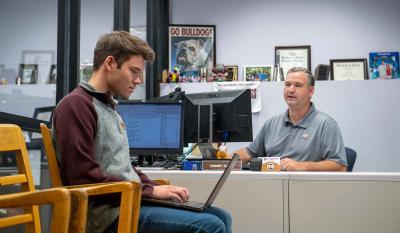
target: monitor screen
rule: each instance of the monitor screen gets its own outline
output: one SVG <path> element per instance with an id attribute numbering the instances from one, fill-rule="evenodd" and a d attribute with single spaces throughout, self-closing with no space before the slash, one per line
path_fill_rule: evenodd
<path id="1" fill-rule="evenodd" d="M 184 129 L 185 133 L 184 143 L 195 143 L 203 141 L 206 141 L 203 135 L 211 125 L 212 132 L 211 139 L 212 142 L 245 142 L 253 140 L 252 127 L 251 98 L 251 94 L 249 89 L 244 90 L 217 92 L 198 93 L 185 95 L 185 125 Z M 208 113 L 211 118 L 208 120 Z M 208 105 L 211 107 L 203 107 Z M 200 131 L 200 136 L 198 131 Z"/>
<path id="2" fill-rule="evenodd" d="M 154 103 L 144 102 L 122 101 L 118 104 L 117 109 L 123 120 L 126 126 L 128 141 L 131 155 L 181 155 L 183 151 L 183 110 L 182 103 Z"/>

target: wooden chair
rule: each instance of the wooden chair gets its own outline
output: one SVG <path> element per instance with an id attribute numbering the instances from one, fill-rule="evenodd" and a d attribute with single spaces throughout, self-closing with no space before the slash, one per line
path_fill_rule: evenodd
<path id="1" fill-rule="evenodd" d="M 11 152 L 15 153 L 18 169 L 18 174 L 15 175 L 3 176 L 0 177 L 0 187 L 8 185 L 20 185 L 22 192 L 31 192 L 35 191 L 31 167 L 30 168 L 29 158 L 21 128 L 15 125 L 9 124 L 0 124 L 0 152 Z M 14 221 L 26 224 L 26 232 L 31 233 L 37 233 L 41 232 L 40 220 L 38 206 L 36 205 L 32 205 L 24 208 L 24 216 Z"/>
<path id="2" fill-rule="evenodd" d="M 63 186 L 60 174 L 60 170 L 58 164 L 54 147 L 51 135 L 51 131 L 45 124 L 41 123 L 40 125 L 45 151 L 47 158 L 49 167 L 51 182 L 53 187 L 58 187 L 62 186 L 71 190 L 83 190 L 90 196 L 120 192 L 121 194 L 121 199 L 118 228 L 118 232 L 128 232 L 137 233 L 138 225 L 141 197 L 141 184 L 137 182 L 117 182 L 113 183 L 91 184 L 68 186 Z M 75 209 L 73 208 L 74 212 L 72 216 L 70 226 L 71 232 L 85 232 L 86 222 L 86 217 L 88 202 L 84 200 L 82 205 Z M 78 194 L 75 195 L 79 199 Z"/>
<path id="3" fill-rule="evenodd" d="M 51 222 L 51 233 L 68 233 L 68 228 L 70 208 L 70 194 L 68 190 L 63 188 L 56 188 L 40 191 L 35 191 L 1 195 L 0 198 L 0 208 L 4 208 L 27 207 L 32 208 L 34 206 L 46 204 L 52 204 L 53 208 Z M 32 225 L 27 228 L 26 232 L 32 232 L 31 229 L 38 230 L 33 227 L 37 224 L 33 222 L 37 219 L 31 213 L 24 213 L 23 214 L 9 217 L 0 218 L 0 228 L 3 228 L 23 224 Z"/>

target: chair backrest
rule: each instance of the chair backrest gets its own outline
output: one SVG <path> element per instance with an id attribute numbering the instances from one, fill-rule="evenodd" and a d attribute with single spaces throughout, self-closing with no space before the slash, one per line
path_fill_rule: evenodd
<path id="1" fill-rule="evenodd" d="M 10 208 L 31 206 L 35 205 L 52 204 L 53 207 L 51 223 L 51 233 L 68 233 L 69 216 L 71 204 L 70 201 L 70 194 L 68 190 L 63 188 L 58 188 L 54 189 L 50 189 L 40 191 L 24 192 L 12 194 L 0 195 L 0 208 Z M 22 215 L 0 218 L 0 228 L 2 228 L 24 224 L 33 218 L 29 215 L 25 214 Z M 29 232 L 27 228 L 26 232 Z"/>
<path id="2" fill-rule="evenodd" d="M 348 165 L 347 167 L 347 171 L 351 172 L 353 169 L 357 156 L 357 152 L 354 150 L 348 147 L 345 147 L 346 156 Z"/>
<path id="3" fill-rule="evenodd" d="M 29 158 L 23 134 L 21 129 L 19 126 L 11 124 L 0 124 L 0 157 L 2 154 L 1 152 L 10 152 L 15 153 L 17 164 L 18 170 L 18 174 L 15 175 L 3 176 L 0 177 L 0 186 L 10 185 L 14 185 L 19 184 L 22 192 L 31 192 L 35 190 L 32 173 L 31 167 L 29 162 Z M 31 206 L 24 208 L 24 213 L 19 217 L 14 220 L 20 224 L 25 223 L 26 225 L 26 232 L 31 233 L 37 233 L 41 232 L 39 211 L 37 206 Z"/>
<path id="4" fill-rule="evenodd" d="M 50 178 L 52 185 L 52 187 L 60 187 L 63 185 L 57 160 L 56 152 L 52 141 L 51 133 L 51 129 L 50 129 L 43 123 L 41 123 L 40 126 L 44 146 L 48 162 L 48 165 L 50 173 Z"/>

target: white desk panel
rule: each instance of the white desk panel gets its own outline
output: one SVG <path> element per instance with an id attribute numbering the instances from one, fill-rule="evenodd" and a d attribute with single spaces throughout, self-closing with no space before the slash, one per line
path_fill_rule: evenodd
<path id="1" fill-rule="evenodd" d="M 289 199 L 290 233 L 318 233 L 322 232 L 327 233 L 352 233 L 356 232 L 371 233 L 381 232 L 384 233 L 396 233 L 400 232 L 400 177 L 399 173 L 291 173 L 289 183 Z"/>
<path id="2" fill-rule="evenodd" d="M 387 233 L 400 233 L 400 173 L 376 173 L 358 172 L 352 173 L 330 172 L 287 172 L 271 173 L 243 171 L 239 172 L 234 171 L 230 176 L 217 199 L 215 204 L 230 211 L 233 218 L 233 229 L 235 233 L 249 232 L 254 233 L 260 232 L 309 233 L 353 233 L 357 232 L 370 233 L 382 232 Z M 192 200 L 205 201 L 222 172 L 208 171 L 146 171 L 150 178 L 167 178 L 173 184 L 190 188 Z"/>
<path id="3" fill-rule="evenodd" d="M 227 210 L 231 213 L 233 220 L 233 233 L 288 233 L 287 192 L 289 173 L 272 173 L 250 172 L 240 172 L 234 171 L 229 177 L 217 198 L 214 204 Z M 217 171 L 145 171 L 151 179 L 164 178 L 169 179 L 172 184 L 189 188 L 191 195 L 191 199 L 205 202 L 215 184 L 223 172 Z"/>

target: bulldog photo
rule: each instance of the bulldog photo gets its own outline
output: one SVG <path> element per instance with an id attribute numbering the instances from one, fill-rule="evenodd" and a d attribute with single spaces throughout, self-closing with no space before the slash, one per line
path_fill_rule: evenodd
<path id="1" fill-rule="evenodd" d="M 211 68 L 212 66 L 211 52 L 212 44 L 211 39 L 208 39 L 205 44 L 202 39 L 190 39 L 184 40 L 175 43 L 176 51 L 176 65 L 179 65 L 181 67 L 181 71 L 187 71 L 200 70 L 200 68 L 205 67 Z"/>

